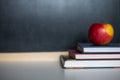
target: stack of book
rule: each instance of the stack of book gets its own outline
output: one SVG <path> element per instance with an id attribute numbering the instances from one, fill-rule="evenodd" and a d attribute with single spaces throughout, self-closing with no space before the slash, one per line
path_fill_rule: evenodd
<path id="1" fill-rule="evenodd" d="M 110 44 L 106 46 L 97 46 L 87 43 L 78 43 L 77 48 L 76 50 L 68 50 L 68 54 L 67 56 L 63 55 L 60 56 L 60 60 L 63 67 L 64 68 L 120 68 L 120 44 Z"/>

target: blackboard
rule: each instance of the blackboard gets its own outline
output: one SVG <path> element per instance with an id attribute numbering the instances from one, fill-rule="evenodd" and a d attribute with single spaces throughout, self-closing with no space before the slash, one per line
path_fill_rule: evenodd
<path id="1" fill-rule="evenodd" d="M 119 36 L 120 28 L 119 30 L 120 24 L 120 1 L 118 0 L 0 0 L 0 52 L 24 52 L 45 51 L 62 51 L 76 48 L 76 44 L 79 42 L 89 42 L 88 39 L 88 30 L 91 24 L 95 22 L 104 23 L 111 23 L 114 27 L 115 31 L 115 35 L 113 41 L 111 41 L 116 43 L 119 42 Z"/>

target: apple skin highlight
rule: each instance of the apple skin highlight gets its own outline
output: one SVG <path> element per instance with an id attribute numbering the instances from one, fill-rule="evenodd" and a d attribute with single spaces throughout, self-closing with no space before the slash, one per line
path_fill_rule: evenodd
<path id="1" fill-rule="evenodd" d="M 108 23 L 103 24 L 97 23 L 95 23 L 91 25 L 88 32 L 88 37 L 90 41 L 91 42 L 95 45 L 105 45 L 109 44 L 112 40 L 114 35 L 114 30 L 111 24 L 106 24 Z"/>

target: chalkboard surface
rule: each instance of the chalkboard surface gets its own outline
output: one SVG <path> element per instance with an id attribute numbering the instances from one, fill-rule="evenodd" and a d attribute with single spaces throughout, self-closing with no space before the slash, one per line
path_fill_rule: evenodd
<path id="1" fill-rule="evenodd" d="M 90 42 L 88 41 L 87 32 L 88 30 L 90 25 L 95 22 L 104 23 L 110 23 L 114 26 L 115 32 L 115 36 L 113 40 L 113 42 L 118 42 L 119 40 L 118 36 L 119 38 L 120 16 L 120 5 L 119 7 L 120 1 L 118 0 L 0 0 L 0 52 L 16 52 L 20 51 L 21 52 L 28 51 L 26 52 L 39 51 L 62 51 L 70 49 L 76 48 L 76 44 L 79 42 Z"/>

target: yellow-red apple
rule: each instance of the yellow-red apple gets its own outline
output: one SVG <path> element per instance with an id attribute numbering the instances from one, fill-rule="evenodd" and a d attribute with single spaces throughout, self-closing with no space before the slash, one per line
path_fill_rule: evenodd
<path id="1" fill-rule="evenodd" d="M 114 30 L 112 25 L 107 23 L 102 24 L 98 23 L 95 23 L 91 25 L 88 32 L 88 37 L 90 41 L 91 42 L 96 45 L 105 45 L 109 44 L 112 40 L 114 36 Z"/>

